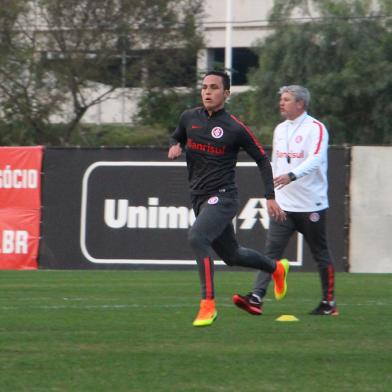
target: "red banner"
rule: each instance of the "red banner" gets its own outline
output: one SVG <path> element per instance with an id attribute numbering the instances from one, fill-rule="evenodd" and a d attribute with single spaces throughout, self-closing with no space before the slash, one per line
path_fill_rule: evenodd
<path id="1" fill-rule="evenodd" d="M 37 261 L 40 232 L 41 202 L 41 173 L 43 149 L 40 145 L 32 147 L 0 147 L 0 269 L 38 269 Z"/>

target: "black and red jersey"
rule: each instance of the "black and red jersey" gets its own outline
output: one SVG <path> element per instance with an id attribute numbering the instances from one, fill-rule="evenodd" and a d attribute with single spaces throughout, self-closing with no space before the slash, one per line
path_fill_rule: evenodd
<path id="1" fill-rule="evenodd" d="M 249 154 L 259 167 L 266 191 L 266 199 L 274 199 L 273 179 L 271 165 L 268 157 L 252 132 L 240 121 L 224 109 L 219 110 L 210 116 L 205 108 L 200 107 L 184 111 L 181 116 L 177 127 L 170 139 L 171 146 L 178 143 L 186 150 L 186 159 L 191 192 L 195 194 L 206 194 L 213 193 L 221 189 L 235 187 L 235 168 L 239 151 L 243 149 Z"/>

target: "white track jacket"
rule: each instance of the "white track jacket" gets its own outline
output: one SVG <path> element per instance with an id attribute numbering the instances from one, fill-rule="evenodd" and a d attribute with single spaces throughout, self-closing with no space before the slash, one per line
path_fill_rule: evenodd
<path id="1" fill-rule="evenodd" d="M 320 122 L 305 112 L 293 121 L 287 120 L 277 125 L 274 132 L 273 142 L 272 163 L 274 177 L 291 172 L 298 178 L 281 189 L 275 189 L 276 200 L 283 210 L 291 212 L 306 212 L 319 211 L 328 208 L 328 182 L 327 178 L 328 158 L 327 156 L 329 135 L 325 126 Z"/>

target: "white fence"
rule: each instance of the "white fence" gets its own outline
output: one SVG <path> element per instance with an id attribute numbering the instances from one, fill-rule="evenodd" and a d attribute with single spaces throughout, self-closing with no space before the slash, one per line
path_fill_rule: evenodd
<path id="1" fill-rule="evenodd" d="M 392 272 L 392 147 L 370 147 L 354 146 L 352 150 L 350 193 L 350 214 L 351 218 L 349 248 L 350 272 L 379 273 Z"/>

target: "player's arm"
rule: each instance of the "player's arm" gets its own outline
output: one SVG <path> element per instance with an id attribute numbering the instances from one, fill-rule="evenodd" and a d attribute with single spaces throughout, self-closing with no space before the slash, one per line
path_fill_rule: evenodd
<path id="1" fill-rule="evenodd" d="M 241 147 L 254 159 L 259 169 L 265 190 L 265 197 L 267 200 L 267 209 L 270 216 L 275 219 L 281 221 L 286 220 L 286 215 L 275 200 L 275 197 L 272 168 L 271 163 L 268 156 L 251 130 L 241 123 L 244 131 L 241 133 L 240 140 Z"/>
<path id="2" fill-rule="evenodd" d="M 267 200 L 271 200 L 275 198 L 275 195 L 273 183 L 273 177 L 271 163 L 268 157 L 263 148 L 260 144 L 258 140 L 250 129 L 246 125 L 239 121 L 236 117 L 232 116 L 232 117 L 237 123 L 240 127 L 240 131 L 238 134 L 238 139 L 240 147 L 244 149 L 247 153 L 256 163 L 259 169 L 265 189 L 265 196 Z"/>
<path id="3" fill-rule="evenodd" d="M 278 159 L 277 161 L 276 145 L 277 145 L 275 141 L 277 138 L 277 128 L 275 128 L 273 135 L 272 149 L 271 158 L 271 164 L 273 173 L 276 173 L 277 171 L 277 165 Z"/>

